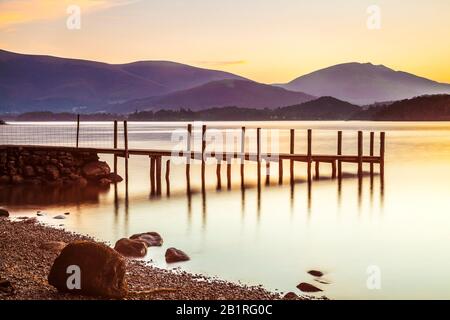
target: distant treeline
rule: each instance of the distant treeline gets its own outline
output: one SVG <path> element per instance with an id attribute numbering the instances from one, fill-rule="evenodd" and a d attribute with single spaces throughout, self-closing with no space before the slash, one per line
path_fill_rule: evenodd
<path id="1" fill-rule="evenodd" d="M 141 121 L 234 121 L 305 120 L 360 120 L 383 121 L 450 121 L 450 95 L 433 95 L 431 96 L 423 96 L 411 99 L 365 107 L 358 106 L 330 97 L 324 97 L 298 105 L 274 109 L 258 109 L 231 107 L 214 108 L 200 111 L 192 111 L 187 109 L 175 110 L 141 111 L 126 115 L 105 113 L 85 114 L 81 115 L 82 121 L 105 121 L 118 120 Z M 76 120 L 76 115 L 71 113 L 31 112 L 14 116 L 6 115 L 1 117 L 7 120 L 24 121 L 72 121 Z"/>

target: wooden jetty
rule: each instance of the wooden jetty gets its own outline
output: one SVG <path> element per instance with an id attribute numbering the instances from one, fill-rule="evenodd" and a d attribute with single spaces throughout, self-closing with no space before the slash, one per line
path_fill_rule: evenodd
<path id="1" fill-rule="evenodd" d="M 217 163 L 216 173 L 217 177 L 217 187 L 221 189 L 221 165 L 226 162 L 227 189 L 231 189 L 231 160 L 240 159 L 240 165 L 241 185 L 244 185 L 245 162 L 250 161 L 257 163 L 258 184 L 261 180 L 261 162 L 266 161 L 266 183 L 270 183 L 270 164 L 275 161 L 278 165 L 278 183 L 282 184 L 284 179 L 283 162 L 288 161 L 290 165 L 290 179 L 291 183 L 295 181 L 295 163 L 300 162 L 307 164 L 307 172 L 308 184 L 312 181 L 312 168 L 314 163 L 315 179 L 320 178 L 320 164 L 331 164 L 332 178 L 341 180 L 342 176 L 342 163 L 352 163 L 357 165 L 357 175 L 360 180 L 363 176 L 363 164 L 370 164 L 370 174 L 373 178 L 375 164 L 379 164 L 379 173 L 382 180 L 384 176 L 385 154 L 385 132 L 379 132 L 379 154 L 375 156 L 375 132 L 370 132 L 369 156 L 363 154 L 363 132 L 358 130 L 357 141 L 357 153 L 353 155 L 344 155 L 342 146 L 343 132 L 338 130 L 336 137 L 336 154 L 313 154 L 312 150 L 313 138 L 313 132 L 310 128 L 306 132 L 307 147 L 305 154 L 295 153 L 296 129 L 290 129 L 290 147 L 288 153 L 261 153 L 261 128 L 256 128 L 256 152 L 246 152 L 246 127 L 241 127 L 240 144 L 240 150 L 236 152 L 206 152 L 206 139 L 207 125 L 202 125 L 202 136 L 201 151 L 194 151 L 192 147 L 192 124 L 187 124 L 187 141 L 185 150 L 175 154 L 173 150 L 162 150 L 129 148 L 128 139 L 128 128 L 127 121 L 123 121 L 123 134 L 124 148 L 118 148 L 119 133 L 117 121 L 114 121 L 113 142 L 111 148 L 85 148 L 79 146 L 80 132 L 80 120 L 78 116 L 77 121 L 76 142 L 74 147 L 62 146 L 40 146 L 28 145 L 22 147 L 33 148 L 38 148 L 57 151 L 87 151 L 99 154 L 109 154 L 114 156 L 113 170 L 117 173 L 117 161 L 119 157 L 124 158 L 125 164 L 125 178 L 128 183 L 128 160 L 130 156 L 149 156 L 150 170 L 150 186 L 152 195 L 162 195 L 162 179 L 164 175 L 168 193 L 170 178 L 170 158 L 175 156 L 186 158 L 186 177 L 189 191 L 191 171 L 191 160 L 201 160 L 202 187 L 205 182 L 205 162 L 210 158 L 216 159 Z M 168 158 L 163 166 L 163 158 Z M 0 148 L 9 147 L 4 145 Z M 164 167 L 166 172 L 163 176 Z"/>

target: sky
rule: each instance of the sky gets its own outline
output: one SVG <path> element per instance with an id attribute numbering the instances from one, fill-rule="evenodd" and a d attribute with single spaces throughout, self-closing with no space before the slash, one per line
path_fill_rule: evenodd
<path id="1" fill-rule="evenodd" d="M 0 49 L 22 53 L 39 54 L 94 60 L 112 63 L 121 63 L 139 60 L 170 60 L 201 67 L 232 72 L 263 83 L 284 83 L 304 74 L 339 63 L 352 62 L 370 62 L 409 72 L 438 81 L 450 83 L 450 0 L 444 0 L 266 0 L 13 0 L 0 0 Z M 73 11 L 66 11 L 74 5 L 81 9 L 80 20 L 74 20 Z M 68 28 L 68 18 L 70 22 L 80 21 L 79 28 Z"/>

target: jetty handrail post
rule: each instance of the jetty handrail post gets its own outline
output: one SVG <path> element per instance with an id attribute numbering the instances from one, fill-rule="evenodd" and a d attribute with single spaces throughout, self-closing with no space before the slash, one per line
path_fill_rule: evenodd
<path id="1" fill-rule="evenodd" d="M 308 179 L 309 184 L 311 181 L 312 154 L 312 129 L 308 129 L 307 132 L 307 161 Z"/>
<path id="2" fill-rule="evenodd" d="M 128 145 L 128 129 L 127 122 L 126 119 L 123 123 L 124 129 L 124 145 L 125 153 L 124 151 L 125 163 L 125 172 L 126 180 L 128 183 L 128 160 L 129 156 Z"/>
<path id="3" fill-rule="evenodd" d="M 374 156 L 374 132 L 370 132 L 370 155 L 371 157 Z M 374 171 L 374 165 L 372 161 L 370 163 L 370 176 L 373 177 Z"/>
<path id="4" fill-rule="evenodd" d="M 293 155 L 295 151 L 295 129 L 290 129 L 290 154 Z M 292 158 L 290 161 L 290 177 L 292 183 L 294 180 L 294 161 Z"/>
<path id="5" fill-rule="evenodd" d="M 80 114 L 77 114 L 77 120 L 76 137 L 76 148 L 80 147 L 79 146 L 79 142 L 80 126 Z"/>
<path id="6" fill-rule="evenodd" d="M 363 133 L 362 131 L 358 131 L 358 177 L 362 178 L 363 168 Z"/>
<path id="7" fill-rule="evenodd" d="M 342 155 L 342 131 L 338 131 L 337 146 L 337 155 L 340 156 Z M 342 177 L 342 161 L 340 160 L 338 160 L 338 178 L 341 179 Z"/>
<path id="8" fill-rule="evenodd" d="M 186 158 L 186 176 L 189 180 L 190 172 L 190 165 L 192 154 L 191 155 L 192 133 L 192 124 L 188 124 L 187 127 L 187 142 L 186 150 L 189 155 Z"/>
<path id="9" fill-rule="evenodd" d="M 257 181 L 258 187 L 260 187 L 261 179 L 261 128 L 257 128 Z"/>
<path id="10" fill-rule="evenodd" d="M 384 178 L 384 171 L 385 153 L 385 132 L 381 132 L 380 135 L 380 174 L 381 178 Z"/>
<path id="11" fill-rule="evenodd" d="M 206 140 L 206 131 L 207 127 L 208 126 L 204 125 L 202 127 L 202 143 L 201 158 L 202 156 L 201 162 L 202 160 L 201 167 L 202 185 L 203 187 L 205 183 L 205 158 Z"/>
<path id="12" fill-rule="evenodd" d="M 241 129 L 241 161 L 240 168 L 241 180 L 241 184 L 243 184 L 244 178 L 244 173 L 245 155 L 245 136 L 246 128 L 244 125 Z"/>
<path id="13" fill-rule="evenodd" d="M 114 136 L 113 145 L 114 149 L 117 149 L 118 147 L 118 124 L 117 120 L 114 120 Z M 114 173 L 117 174 L 117 154 L 114 154 Z"/>

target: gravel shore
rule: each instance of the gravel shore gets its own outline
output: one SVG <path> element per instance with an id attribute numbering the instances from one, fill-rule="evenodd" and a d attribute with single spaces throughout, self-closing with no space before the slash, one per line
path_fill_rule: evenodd
<path id="1" fill-rule="evenodd" d="M 59 254 L 39 248 L 41 244 L 48 241 L 62 241 L 67 243 L 77 240 L 94 240 L 88 237 L 76 234 L 42 225 L 33 218 L 15 222 L 5 218 L 0 218 L 0 280 L 7 280 L 11 282 L 14 288 L 14 295 L 0 295 L 0 299 L 20 300 L 25 299 L 51 300 L 74 299 L 97 299 L 99 298 L 60 293 L 47 283 L 47 277 L 54 260 Z M 125 298 L 132 300 L 136 299 L 151 300 L 163 299 L 172 300 L 223 300 L 270 300 L 283 298 L 280 294 L 270 292 L 260 287 L 251 287 L 213 279 L 200 275 L 195 275 L 183 272 L 176 272 L 160 269 L 136 260 L 127 259 L 127 280 L 131 293 Z M 161 288 L 176 289 L 172 291 L 158 291 L 151 293 L 144 292 Z"/>

